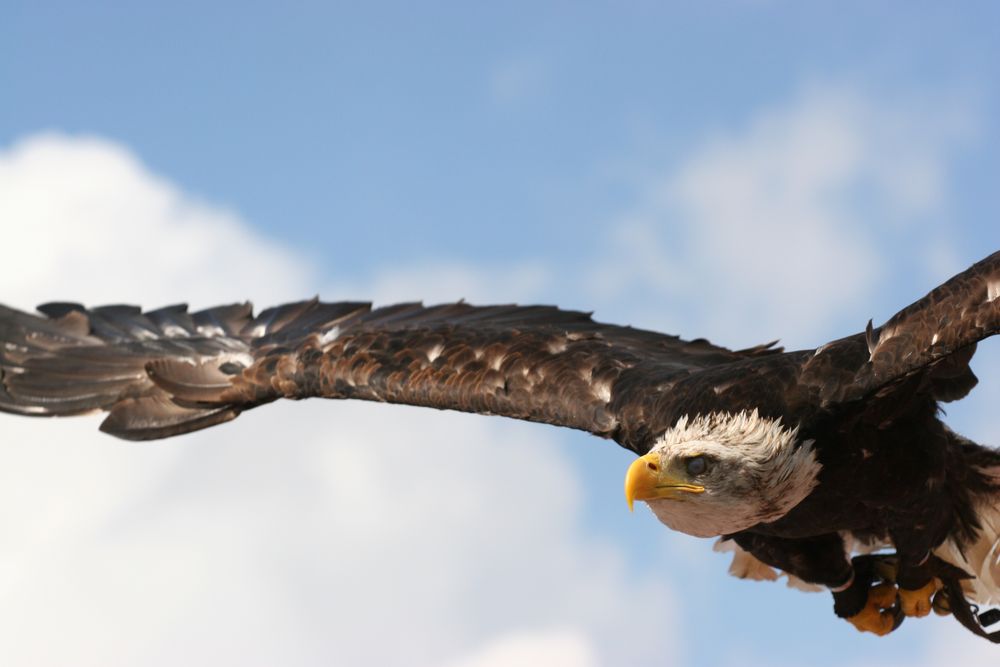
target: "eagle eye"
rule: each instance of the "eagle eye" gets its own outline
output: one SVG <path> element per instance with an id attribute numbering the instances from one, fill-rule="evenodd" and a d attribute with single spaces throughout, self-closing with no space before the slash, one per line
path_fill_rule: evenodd
<path id="1" fill-rule="evenodd" d="M 708 462 L 705 456 L 698 455 L 698 456 L 689 457 L 685 464 L 688 475 L 695 477 L 702 475 L 708 470 Z"/>

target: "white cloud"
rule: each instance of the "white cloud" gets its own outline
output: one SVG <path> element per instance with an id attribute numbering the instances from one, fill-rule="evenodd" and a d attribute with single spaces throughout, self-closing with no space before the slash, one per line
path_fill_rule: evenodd
<path id="1" fill-rule="evenodd" d="M 526 633 L 522 635 L 512 635 L 492 643 L 474 655 L 461 659 L 448 667 L 509 667 L 513 665 L 544 665 L 548 667 L 589 667 L 598 665 L 592 648 L 586 638 L 576 633 L 565 631 L 555 631 L 546 634 L 536 633 Z"/>
<path id="2" fill-rule="evenodd" d="M 627 568 L 619 550 L 583 534 L 579 476 L 547 429 L 519 423 L 399 407 L 315 401 L 269 406 L 221 427 L 158 444 L 125 443 L 96 432 L 97 419 L 37 420 L 0 415 L 0 596 L 0 663 L 13 665 L 338 664 L 495 664 L 506 657 L 539 658 L 560 654 L 567 664 L 636 664 L 662 654 L 672 637 L 671 594 L 661 578 L 641 576 Z M 0 267 L 5 299 L 22 306 L 50 298 L 163 302 L 195 295 L 198 303 L 258 296 L 266 302 L 313 293 L 308 270 L 293 253 L 255 235 L 235 215 L 195 201 L 143 167 L 126 149 L 108 141 L 51 135 L 27 139 L 0 154 L 0 218 L 16 249 Z M 478 285 L 483 300 L 497 294 L 467 266 L 434 277 L 409 277 L 433 295 L 436 279 Z M 400 274 L 391 274 L 369 292 L 395 294 Z"/>
<path id="3" fill-rule="evenodd" d="M 188 299 L 202 306 L 247 299 L 247 287 L 253 285 L 255 298 L 263 304 L 302 296 L 303 286 L 308 285 L 313 273 L 303 260 L 273 240 L 265 240 L 242 223 L 235 213 L 180 192 L 173 184 L 153 174 L 123 146 L 95 137 L 69 137 L 55 133 L 29 136 L 0 153 L 0 216 L 5 246 L 4 260 L 0 265 L 0 282 L 6 286 L 4 298 L 26 308 L 59 295 L 62 300 L 85 299 L 95 302 L 140 302 L 151 305 Z"/>
<path id="4" fill-rule="evenodd" d="M 855 89 L 812 86 L 785 105 L 763 111 L 737 132 L 721 134 L 695 151 L 694 155 L 649 188 L 644 205 L 620 219 L 610 258 L 595 274 L 595 289 L 611 300 L 640 294 L 646 303 L 669 303 L 672 311 L 694 313 L 684 329 L 735 344 L 750 344 L 779 336 L 795 344 L 807 344 L 845 315 L 853 316 L 859 329 L 874 312 L 867 296 L 887 273 L 882 268 L 894 247 L 922 255 L 920 264 L 946 262 L 951 252 L 926 221 L 943 213 L 947 205 L 946 161 L 950 151 L 970 134 L 972 123 L 960 105 L 951 110 L 936 102 L 876 103 Z M 674 329 L 678 322 L 653 321 Z"/>

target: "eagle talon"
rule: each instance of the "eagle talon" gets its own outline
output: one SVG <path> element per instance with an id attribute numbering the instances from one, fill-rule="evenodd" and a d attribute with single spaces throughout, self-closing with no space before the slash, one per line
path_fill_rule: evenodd
<path id="1" fill-rule="evenodd" d="M 898 589 L 901 609 L 906 616 L 919 617 L 927 616 L 933 608 L 932 597 L 942 586 L 941 580 L 933 577 L 927 584 L 920 588 L 915 590 L 910 590 L 902 588 Z"/>
<path id="2" fill-rule="evenodd" d="M 859 613 L 847 618 L 860 632 L 871 632 L 879 636 L 883 636 L 892 632 L 901 622 L 902 617 L 894 606 L 896 601 L 897 589 L 895 585 L 888 583 L 882 583 L 870 588 L 865 606 Z"/>
<path id="3" fill-rule="evenodd" d="M 935 594 L 932 601 L 932 608 L 935 613 L 940 616 L 946 616 L 951 614 L 951 608 L 950 601 L 946 592 L 942 589 Z"/>

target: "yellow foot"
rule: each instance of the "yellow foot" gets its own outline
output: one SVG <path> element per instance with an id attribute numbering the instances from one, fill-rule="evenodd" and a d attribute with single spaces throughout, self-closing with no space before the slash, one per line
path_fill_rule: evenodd
<path id="1" fill-rule="evenodd" d="M 847 618 L 860 632 L 871 632 L 880 636 L 886 635 L 893 631 L 895 624 L 894 614 L 889 609 L 894 605 L 896 598 L 896 588 L 893 584 L 883 583 L 870 588 L 866 604 L 862 611 L 855 615 Z"/>
<path id="2" fill-rule="evenodd" d="M 923 588 L 915 590 L 911 590 L 899 588 L 899 595 L 901 607 L 903 612 L 906 616 L 923 617 L 929 614 L 932 608 L 932 597 L 941 587 L 941 581 L 933 577 Z"/>

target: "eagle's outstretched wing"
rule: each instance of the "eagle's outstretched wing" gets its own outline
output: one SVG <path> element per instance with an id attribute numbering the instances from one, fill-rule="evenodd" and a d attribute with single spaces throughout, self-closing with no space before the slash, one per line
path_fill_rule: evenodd
<path id="1" fill-rule="evenodd" d="M 185 433 L 233 419 L 243 410 L 283 397 L 356 398 L 500 415 L 581 429 L 605 437 L 617 437 L 623 396 L 643 391 L 652 381 L 660 391 L 707 368 L 780 353 L 770 345 L 734 352 L 701 340 L 689 341 L 653 332 L 595 323 L 589 314 L 546 307 L 403 304 L 375 309 L 364 303 L 325 303 L 314 300 L 274 307 L 254 316 L 249 304 L 218 307 L 190 314 L 183 305 L 145 312 L 129 305 L 87 309 L 75 304 L 57 303 L 40 306 L 41 317 L 0 306 L 0 410 L 29 415 L 68 415 L 107 409 L 110 413 L 100 428 L 124 439 L 154 439 Z"/>
<path id="2" fill-rule="evenodd" d="M 785 353 L 769 344 L 736 352 L 700 340 L 684 341 L 674 336 L 594 322 L 589 314 L 544 306 L 398 305 L 374 309 L 365 303 L 324 303 L 314 300 L 283 305 L 254 315 L 249 304 L 222 306 L 190 314 L 182 305 L 146 312 L 127 305 L 88 309 L 75 304 L 46 304 L 40 317 L 0 306 L 0 410 L 31 415 L 63 415 L 108 410 L 102 429 L 125 439 L 165 438 L 227 421 L 242 411 L 279 398 L 357 398 L 505 416 L 586 430 L 641 453 L 681 415 L 755 408 L 771 417 L 793 422 L 811 412 L 874 395 L 888 396 L 904 385 L 949 401 L 965 395 L 977 381 L 968 366 L 976 341 L 1000 332 L 1000 253 L 995 253 L 938 287 L 879 327 L 809 350 Z"/>
<path id="3" fill-rule="evenodd" d="M 919 375 L 922 389 L 931 392 L 937 400 L 951 401 L 965 396 L 977 382 L 968 366 L 977 342 L 1000 332 L 1000 252 L 996 252 L 932 290 L 926 296 L 900 311 L 878 328 L 868 327 L 867 331 L 823 345 L 804 365 L 801 381 L 818 389 L 821 402 L 826 405 L 860 399 L 899 384 L 902 380 Z"/>

